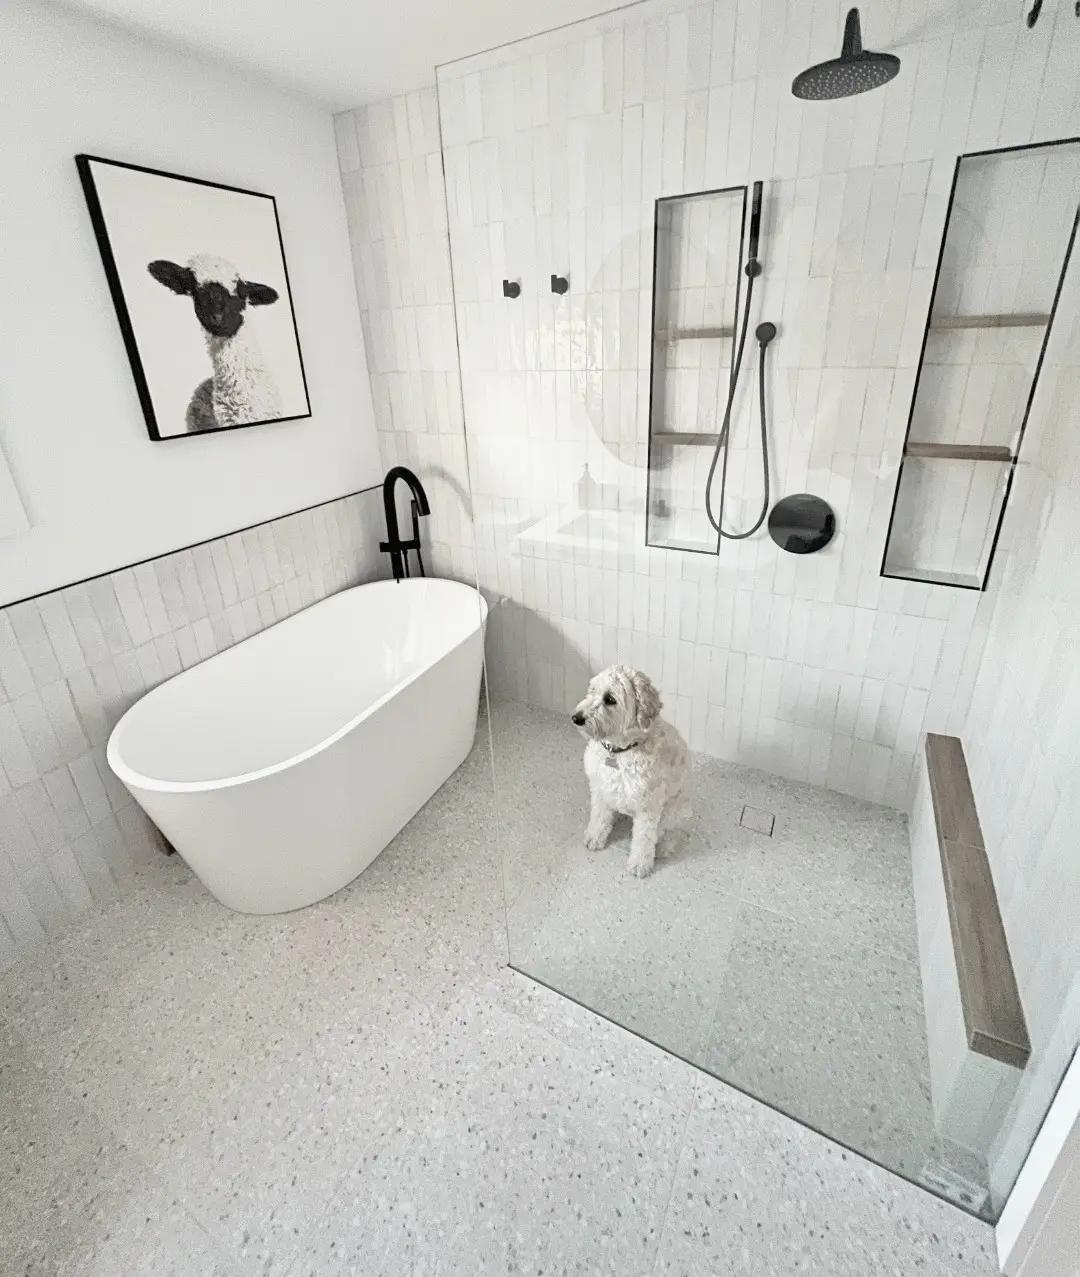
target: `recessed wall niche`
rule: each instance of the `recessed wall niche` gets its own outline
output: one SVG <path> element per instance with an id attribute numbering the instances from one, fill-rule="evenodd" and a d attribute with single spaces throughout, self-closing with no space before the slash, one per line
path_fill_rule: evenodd
<path id="1" fill-rule="evenodd" d="M 655 214 L 648 490 L 646 542 L 649 546 L 716 554 L 718 538 L 707 517 L 704 504 L 705 487 L 728 392 L 740 290 L 740 268 L 748 188 L 738 187 L 657 199 Z"/>
<path id="2" fill-rule="evenodd" d="M 1054 328 L 1058 302 L 1069 267 L 1080 214 L 1080 139 L 962 155 L 957 161 L 882 566 L 882 575 L 978 590 L 985 589 L 1039 379 Z"/>

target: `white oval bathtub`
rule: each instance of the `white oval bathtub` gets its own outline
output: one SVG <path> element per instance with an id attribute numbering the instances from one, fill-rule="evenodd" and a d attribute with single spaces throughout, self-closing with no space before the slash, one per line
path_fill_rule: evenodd
<path id="1" fill-rule="evenodd" d="M 106 757 L 112 769 L 213 895 L 226 906 L 248 913 L 274 913 L 302 907 L 337 891 L 365 868 L 466 757 L 474 743 L 486 605 L 475 589 L 452 581 L 423 578 L 400 582 L 383 581 L 343 591 L 233 646 L 151 690 L 124 714 L 110 736 Z"/>

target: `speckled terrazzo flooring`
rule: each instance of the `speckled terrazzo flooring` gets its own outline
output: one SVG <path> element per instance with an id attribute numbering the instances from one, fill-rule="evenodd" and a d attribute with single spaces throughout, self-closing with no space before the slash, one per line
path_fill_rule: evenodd
<path id="1" fill-rule="evenodd" d="M 508 884 L 518 909 L 539 881 L 520 850 L 532 799 L 515 803 L 495 846 L 488 758 L 483 744 L 360 879 L 328 901 L 290 915 L 259 919 L 233 914 L 215 903 L 175 858 L 154 866 L 130 895 L 65 932 L 0 977 L 0 1273 L 108 1274 L 346 1274 L 442 1277 L 485 1274 L 830 1274 L 917 1274 L 921 1277 L 983 1277 L 996 1271 L 990 1228 L 508 968 L 499 851 L 507 850 Z M 496 740 L 507 739 L 502 786 L 516 784 L 511 708 L 496 715 Z M 754 967 L 763 937 L 747 930 L 743 962 Z M 555 749 L 555 723 L 535 741 Z M 674 881 L 666 865 L 647 885 Z M 694 869 L 703 894 L 710 874 Z"/>
<path id="2" fill-rule="evenodd" d="M 700 755 L 693 759 L 694 819 L 688 832 L 643 884 L 625 871 L 630 822 L 617 824 L 609 847 L 594 855 L 581 847 L 588 797 L 576 736 L 564 717 L 505 703 L 495 711 L 494 728 L 501 787 L 511 804 L 509 946 L 513 966 L 904 1176 L 970 1185 L 974 1202 L 985 1196 L 985 1168 L 934 1133 L 907 821 L 894 810 Z"/>

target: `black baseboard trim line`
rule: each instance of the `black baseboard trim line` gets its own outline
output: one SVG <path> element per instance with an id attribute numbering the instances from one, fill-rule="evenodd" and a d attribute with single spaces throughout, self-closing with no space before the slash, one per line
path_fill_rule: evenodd
<path id="1" fill-rule="evenodd" d="M 193 543 L 180 546 L 133 562 L 122 564 L 98 573 L 7 602 L 0 603 L 0 612 L 23 603 L 32 601 L 119 572 L 190 550 L 217 540 L 241 533 L 359 495 L 381 489 L 382 483 L 376 483 L 308 506 L 282 513 L 243 527 L 227 530 Z"/>

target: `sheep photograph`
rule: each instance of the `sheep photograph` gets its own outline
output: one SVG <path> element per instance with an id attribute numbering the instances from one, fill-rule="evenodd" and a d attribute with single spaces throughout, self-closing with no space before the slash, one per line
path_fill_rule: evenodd
<path id="1" fill-rule="evenodd" d="M 86 155 L 75 157 L 150 439 L 170 439 L 310 416 L 310 407 L 276 206 L 272 196 Z"/>

